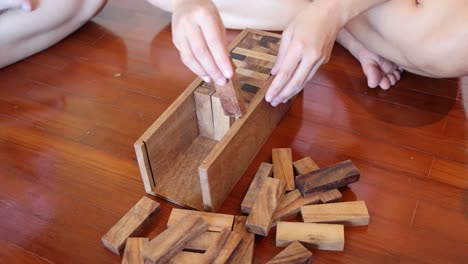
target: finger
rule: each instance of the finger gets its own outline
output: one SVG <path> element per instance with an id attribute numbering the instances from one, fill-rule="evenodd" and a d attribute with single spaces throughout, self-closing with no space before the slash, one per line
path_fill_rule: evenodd
<path id="1" fill-rule="evenodd" d="M 319 64 L 315 64 L 312 69 L 307 76 L 305 81 L 300 88 L 300 89 L 291 95 L 285 100 L 283 100 L 283 103 L 285 103 L 295 96 L 301 91 L 303 90 L 305 86 L 315 75 L 321 65 Z"/>
<path id="2" fill-rule="evenodd" d="M 291 97 L 292 95 L 301 90 L 303 84 L 314 66 L 315 65 L 305 59 L 301 61 L 294 74 L 278 95 L 274 98 L 272 102 L 272 106 L 276 106 L 280 103 Z"/>
<path id="3" fill-rule="evenodd" d="M 274 75 L 276 75 L 283 62 L 289 48 L 291 41 L 292 36 L 291 35 L 289 30 L 288 29 L 283 32 L 282 38 L 280 43 L 280 47 L 278 53 L 276 62 L 271 72 Z"/>
<path id="4" fill-rule="evenodd" d="M 277 95 L 278 95 L 280 91 L 284 86 L 288 82 L 298 66 L 300 62 L 301 58 L 301 53 L 299 52 L 291 46 L 288 51 L 285 57 L 284 61 L 281 65 L 275 78 L 269 88 L 266 94 L 265 98 L 267 102 L 272 102 Z"/>
<path id="5" fill-rule="evenodd" d="M 179 50 L 181 57 L 183 63 L 193 72 L 197 75 L 201 77 L 205 82 L 209 83 L 211 80 L 210 78 L 193 54 L 191 49 L 187 40 L 183 41 L 181 41 L 179 45 Z"/>
<path id="6" fill-rule="evenodd" d="M 199 63 L 202 67 L 208 74 L 212 80 L 216 82 L 219 85 L 223 85 L 226 83 L 226 79 L 217 66 L 207 45 L 203 36 L 201 29 L 197 26 L 191 27 L 186 32 L 189 37 L 191 35 L 189 44 L 192 52 Z"/>
<path id="7" fill-rule="evenodd" d="M 229 58 L 227 50 L 225 44 L 225 32 L 224 27 L 220 24 L 218 20 L 209 20 L 201 19 L 200 23 L 202 32 L 204 36 L 209 49 L 212 55 L 217 66 L 222 72 L 225 78 L 230 79 L 233 75 L 233 68 Z"/>

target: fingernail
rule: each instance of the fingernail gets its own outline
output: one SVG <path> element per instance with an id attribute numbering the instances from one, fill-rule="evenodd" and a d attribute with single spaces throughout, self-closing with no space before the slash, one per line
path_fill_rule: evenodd
<path id="1" fill-rule="evenodd" d="M 271 70 L 271 74 L 275 75 L 277 73 L 278 69 L 278 67 L 276 66 Z"/>
<path id="2" fill-rule="evenodd" d="M 265 97 L 265 100 L 270 103 L 272 99 L 272 97 L 271 96 L 267 94 Z"/>
<path id="3" fill-rule="evenodd" d="M 226 83 L 226 79 L 224 78 L 221 78 L 217 79 L 216 83 L 219 85 L 225 85 Z"/>
<path id="4" fill-rule="evenodd" d="M 278 106 L 279 102 L 278 101 L 274 101 L 270 104 L 274 107 Z"/>
<path id="5" fill-rule="evenodd" d="M 203 76 L 201 77 L 206 83 L 210 83 L 211 81 L 211 79 L 207 76 Z"/>
<path id="6" fill-rule="evenodd" d="M 224 75 L 227 79 L 231 79 L 233 75 L 233 73 L 232 72 L 228 70 L 224 70 Z"/>

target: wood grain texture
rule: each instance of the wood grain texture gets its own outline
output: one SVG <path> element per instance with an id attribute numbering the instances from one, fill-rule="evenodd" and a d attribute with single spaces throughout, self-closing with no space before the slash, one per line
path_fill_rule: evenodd
<path id="1" fill-rule="evenodd" d="M 235 118 L 239 118 L 244 115 L 246 110 L 246 106 L 243 99 L 242 100 L 241 88 L 239 80 L 235 71 L 231 79 L 229 79 L 225 85 L 219 85 L 215 83 L 215 87 L 217 94 L 220 99 L 223 111 L 226 116 L 230 116 Z M 236 67 L 231 61 L 234 71 Z"/>
<path id="2" fill-rule="evenodd" d="M 143 197 L 114 225 L 108 231 L 101 239 L 104 246 L 116 254 L 120 254 L 124 247 L 128 237 L 136 235 L 141 232 L 144 224 L 146 224 L 150 216 L 160 208 L 160 204 L 146 197 Z"/>
<path id="3" fill-rule="evenodd" d="M 304 175 L 297 177 L 295 181 L 296 185 L 303 195 L 303 196 L 307 196 L 315 193 L 316 192 L 326 191 L 337 188 L 343 187 L 351 183 L 358 181 L 360 176 L 360 172 L 358 170 L 350 160 L 347 160 L 328 167 L 313 171 Z"/>
<path id="4" fill-rule="evenodd" d="M 319 223 L 337 223 L 342 224 L 346 226 L 354 226 L 369 225 L 369 214 L 366 205 L 364 201 L 354 201 L 352 202 L 346 202 L 326 204 L 313 205 L 309 205 L 301 207 L 301 214 L 304 222 Z"/>
<path id="5" fill-rule="evenodd" d="M 319 194 L 306 197 L 303 197 L 299 190 L 295 190 L 284 195 L 279 204 L 273 216 L 272 226 L 276 226 L 277 222 L 288 219 L 295 216 L 299 215 L 302 206 L 311 204 L 315 204 L 320 202 L 320 198 Z"/>
<path id="6" fill-rule="evenodd" d="M 273 148 L 272 151 L 273 168 L 274 174 L 273 173 L 274 178 L 284 180 L 286 183 L 286 190 L 291 191 L 295 189 L 294 176 L 292 158 L 292 152 L 290 148 Z"/>
<path id="7" fill-rule="evenodd" d="M 167 263 L 172 264 L 183 264 L 202 263 L 207 263 L 206 261 L 203 253 L 192 252 L 188 251 L 179 251 L 175 256 L 170 259 Z M 152 263 L 148 261 L 147 260 L 145 264 L 150 264 Z"/>
<path id="8" fill-rule="evenodd" d="M 342 196 L 341 192 L 337 189 L 333 189 L 328 191 L 318 193 L 319 198 L 322 203 L 337 202 L 342 200 Z"/>
<path id="9" fill-rule="evenodd" d="M 248 214 L 250 211 L 257 197 L 262 184 L 264 178 L 269 177 L 271 177 L 273 172 L 273 165 L 269 163 L 263 162 L 262 162 L 259 167 L 257 171 L 241 204 L 241 211 L 244 213 Z"/>
<path id="10" fill-rule="evenodd" d="M 219 232 L 211 231 L 207 231 L 190 241 L 185 245 L 184 250 L 190 251 L 193 252 L 203 252 L 205 251 L 217 241 L 220 235 L 220 233 Z"/>
<path id="11" fill-rule="evenodd" d="M 285 247 L 296 241 L 298 241 L 317 249 L 323 250 L 342 251 L 344 250 L 344 229 L 343 225 L 331 224 L 300 223 L 297 222 L 279 222 L 277 226 L 276 241 L 276 247 Z"/>
<path id="12" fill-rule="evenodd" d="M 230 129 L 232 124 L 235 122 L 235 118 L 230 116 L 225 115 L 224 112 L 220 96 L 217 91 L 212 95 L 211 99 L 213 119 L 214 131 L 214 139 L 218 141 L 220 141 L 229 130 Z"/>
<path id="13" fill-rule="evenodd" d="M 231 230 L 234 220 L 234 215 L 223 214 L 206 212 L 202 212 L 190 210 L 181 209 L 173 208 L 167 223 L 167 226 L 171 226 L 176 224 L 178 222 L 184 217 L 190 214 L 194 214 L 203 218 L 208 224 L 208 231 L 215 231 L 219 232 L 223 229 Z"/>
<path id="14" fill-rule="evenodd" d="M 293 164 L 294 168 L 299 175 L 303 175 L 308 173 L 319 169 L 319 167 L 310 157 L 306 157 L 304 158 L 293 162 Z"/>
<path id="15" fill-rule="evenodd" d="M 247 231 L 246 223 L 247 217 L 245 216 L 236 216 L 233 227 L 233 231 L 243 235 L 242 239 L 238 246 L 232 254 L 226 263 L 231 264 L 252 264 L 253 261 L 254 251 L 255 235 Z"/>
<path id="16" fill-rule="evenodd" d="M 236 231 L 231 231 L 223 247 L 219 252 L 213 263 L 214 264 L 223 264 L 227 262 L 238 247 L 243 239 L 244 235 L 240 233 L 234 232 Z"/>
<path id="17" fill-rule="evenodd" d="M 206 231 L 208 226 L 207 222 L 199 216 L 195 214 L 189 214 L 182 218 L 175 224 L 171 226 L 149 242 L 143 247 L 142 254 L 145 258 L 147 260 L 154 263 L 166 263 L 180 251 L 183 249 L 188 242 Z"/>
<path id="18" fill-rule="evenodd" d="M 273 219 L 272 218 L 275 211 L 278 206 L 281 199 L 284 193 L 285 189 L 285 182 L 281 180 L 270 178 L 265 178 L 259 192 L 256 200 L 246 221 L 246 225 L 249 231 L 253 233 L 258 235 L 267 236 Z"/>
<path id="19" fill-rule="evenodd" d="M 137 237 L 131 237 L 127 239 L 125 248 L 122 260 L 122 264 L 144 264 L 145 260 L 143 256 L 141 255 L 141 251 L 143 247 L 147 242 L 148 244 L 148 238 Z"/>
<path id="20" fill-rule="evenodd" d="M 193 92 L 194 97 L 199 131 L 199 135 L 212 139 L 214 138 L 213 112 L 212 111 L 211 96 L 214 92 L 213 90 L 203 87 L 199 87 Z"/>
<path id="21" fill-rule="evenodd" d="M 267 262 L 267 264 L 310 264 L 312 261 L 312 253 L 299 242 L 295 241 L 274 257 L 274 258 Z"/>

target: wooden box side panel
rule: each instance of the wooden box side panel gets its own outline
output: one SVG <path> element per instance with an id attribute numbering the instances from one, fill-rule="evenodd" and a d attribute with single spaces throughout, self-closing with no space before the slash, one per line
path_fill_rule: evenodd
<path id="1" fill-rule="evenodd" d="M 291 101 L 273 108 L 264 100 L 264 96 L 271 81 L 271 79 L 259 92 L 252 102 L 245 116 L 237 121 L 223 139 L 215 147 L 200 167 L 200 177 L 205 210 L 216 211 L 222 204 L 232 190 L 273 130 L 291 106 Z"/>

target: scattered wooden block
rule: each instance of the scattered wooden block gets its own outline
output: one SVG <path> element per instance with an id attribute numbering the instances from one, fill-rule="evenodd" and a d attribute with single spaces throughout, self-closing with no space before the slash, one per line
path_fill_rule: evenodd
<path id="1" fill-rule="evenodd" d="M 295 189 L 294 178 L 292 158 L 292 153 L 290 148 L 274 148 L 272 151 L 273 169 L 274 173 L 273 174 L 274 178 L 281 179 L 286 182 L 286 190 L 291 191 Z"/>
<path id="2" fill-rule="evenodd" d="M 211 96 L 215 90 L 204 87 L 199 87 L 195 89 L 194 94 L 195 105 L 198 124 L 199 134 L 202 136 L 212 139 L 214 138 L 214 132 L 213 115 L 211 103 Z"/>
<path id="3" fill-rule="evenodd" d="M 141 256 L 141 250 L 146 243 L 148 242 L 148 238 L 135 237 L 131 237 L 127 239 L 124 253 L 123 255 L 122 264 L 144 264 L 145 262 L 144 257 Z"/>
<path id="4" fill-rule="evenodd" d="M 281 180 L 270 178 L 265 178 L 256 200 L 248 217 L 246 221 L 246 225 L 249 231 L 258 235 L 267 236 L 272 222 L 272 218 L 282 196 L 283 196 L 285 188 L 285 182 Z"/>
<path id="5" fill-rule="evenodd" d="M 218 240 L 204 253 L 205 263 L 210 263 L 217 264 L 226 263 L 229 258 L 238 246 L 242 239 L 242 234 L 232 231 L 225 229 L 223 229 L 220 233 Z"/>
<path id="6" fill-rule="evenodd" d="M 299 241 L 317 249 L 324 250 L 342 251 L 344 248 L 344 229 L 343 225 L 331 224 L 301 223 L 299 222 L 279 222 L 277 226 L 276 241 L 276 247 L 286 247 L 295 241 Z"/>
<path id="7" fill-rule="evenodd" d="M 267 177 L 271 177 L 273 172 L 273 165 L 269 163 L 262 162 L 244 198 L 241 205 L 241 211 L 248 214 L 250 211 L 257 197 L 259 190 L 260 190 L 263 179 Z"/>
<path id="8" fill-rule="evenodd" d="M 306 157 L 302 159 L 294 162 L 293 163 L 294 167 L 296 171 L 299 175 L 303 175 L 319 169 L 319 168 L 315 162 L 309 157 Z"/>
<path id="9" fill-rule="evenodd" d="M 239 80 L 237 74 L 235 70 L 236 68 L 235 64 L 231 61 L 233 69 L 234 69 L 234 73 L 231 79 L 227 81 L 226 85 L 221 85 L 215 84 L 216 91 L 220 99 L 223 111 L 225 115 L 237 118 L 241 117 L 245 114 L 246 110 L 246 106 L 242 98 L 241 90 Z"/>
<path id="10" fill-rule="evenodd" d="M 301 176 L 296 177 L 295 182 L 298 188 L 301 192 L 303 196 L 307 196 L 313 194 L 317 192 L 321 192 L 342 187 L 359 180 L 360 174 L 358 170 L 350 160 L 348 160 L 334 165 L 311 172 Z"/>
<path id="11" fill-rule="evenodd" d="M 211 96 L 212 112 L 213 116 L 214 134 L 214 139 L 218 141 L 220 141 L 224 136 L 230 128 L 233 123 L 234 123 L 235 119 L 234 117 L 226 116 L 222 107 L 221 98 L 220 100 L 220 95 L 217 91 Z"/>
<path id="12" fill-rule="evenodd" d="M 146 260 L 156 264 L 161 263 L 166 263 L 180 251 L 185 247 L 188 242 L 206 231 L 208 226 L 207 222 L 201 217 L 196 214 L 188 214 L 180 219 L 178 222 L 171 226 L 149 242 L 143 247 L 142 254 Z"/>
<path id="13" fill-rule="evenodd" d="M 297 189 L 283 196 L 278 207 L 273 216 L 272 226 L 276 226 L 277 222 L 283 220 L 296 216 L 300 213 L 300 208 L 305 205 L 314 204 L 319 203 L 320 199 L 318 195 L 313 195 L 306 197 L 302 197 L 301 193 Z"/>
<path id="14" fill-rule="evenodd" d="M 184 217 L 189 214 L 194 214 L 199 216 L 203 218 L 208 224 L 208 231 L 216 231 L 218 232 L 225 228 L 230 230 L 232 227 L 234 219 L 234 215 L 214 213 L 195 211 L 191 210 L 181 209 L 174 208 L 172 211 L 170 216 L 168 220 L 167 226 L 171 226 L 178 222 Z"/>
<path id="15" fill-rule="evenodd" d="M 180 251 L 173 257 L 168 261 L 168 264 L 185 264 L 202 263 L 206 263 L 204 254 L 202 253 L 193 252 L 187 251 Z M 151 262 L 147 261 L 146 260 L 145 264 L 152 264 Z"/>
<path id="16" fill-rule="evenodd" d="M 364 201 L 355 201 L 351 202 L 345 202 L 339 203 L 323 204 L 303 206 L 301 209 L 301 214 L 304 222 L 325 223 L 337 223 L 342 224 L 348 226 L 355 226 L 368 225 L 369 221 L 369 214 L 366 206 Z"/>
<path id="17" fill-rule="evenodd" d="M 312 253 L 299 242 L 296 241 L 292 243 L 267 263 L 268 264 L 310 264 L 312 261 Z"/>
<path id="18" fill-rule="evenodd" d="M 336 202 L 341 201 L 342 197 L 342 196 L 341 192 L 337 189 L 332 189 L 332 190 L 324 192 L 318 193 L 319 198 L 322 203 Z"/>
<path id="19" fill-rule="evenodd" d="M 160 208 L 160 204 L 148 198 L 144 197 L 141 200 L 117 222 L 101 239 L 105 247 L 115 253 L 120 255 L 120 253 L 124 247 L 126 241 L 128 237 L 138 235 L 142 227 L 150 216 Z"/>
<path id="20" fill-rule="evenodd" d="M 207 231 L 206 232 L 188 242 L 184 248 L 184 250 L 188 251 L 197 252 L 203 252 L 207 250 L 218 238 L 219 240 L 220 232 Z"/>
<path id="21" fill-rule="evenodd" d="M 253 261 L 254 249 L 255 235 L 251 233 L 247 232 L 246 222 L 247 216 L 236 216 L 233 227 L 233 231 L 238 233 L 243 234 L 242 240 L 227 262 L 229 264 L 251 264 Z"/>

